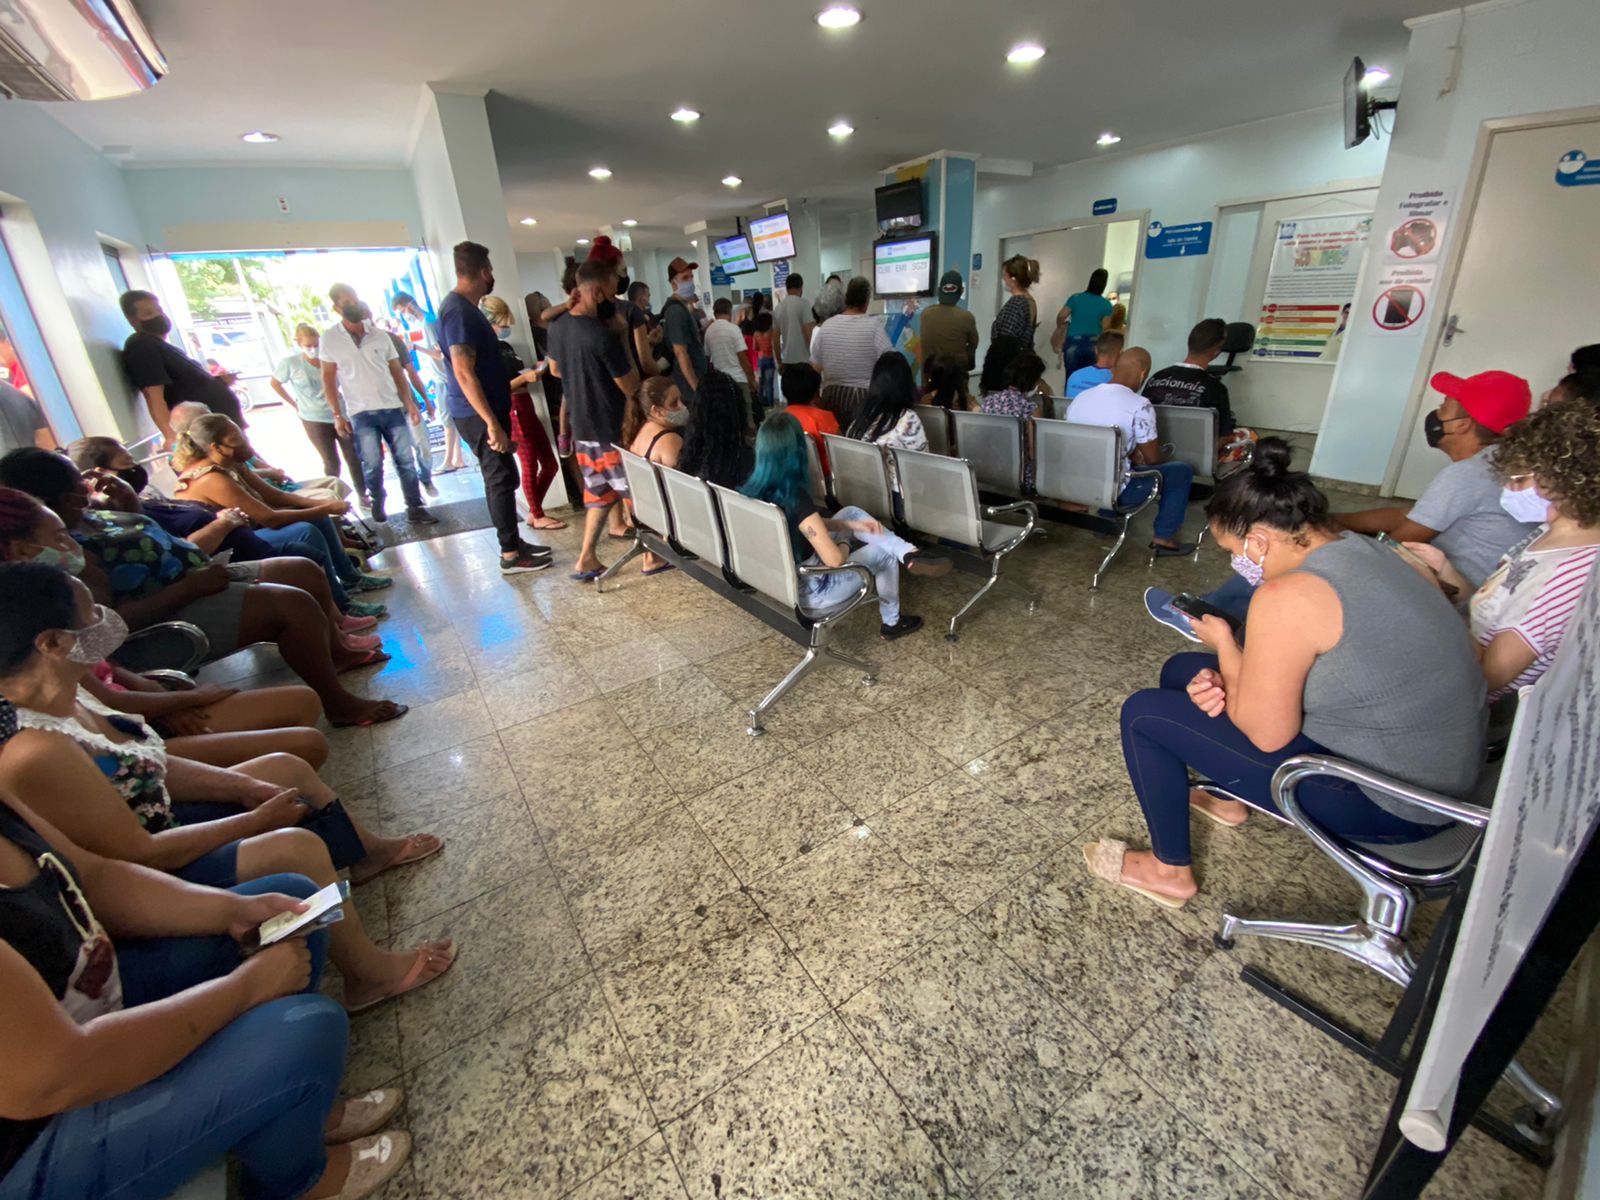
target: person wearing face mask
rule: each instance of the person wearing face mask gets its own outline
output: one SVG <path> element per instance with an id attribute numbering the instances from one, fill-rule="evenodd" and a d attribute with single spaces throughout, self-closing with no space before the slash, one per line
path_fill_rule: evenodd
<path id="1" fill-rule="evenodd" d="M 1339 527 L 1367 534 L 1387 533 L 1397 541 L 1430 543 L 1438 548 L 1474 590 L 1480 585 L 1503 555 L 1533 532 L 1533 525 L 1510 514 L 1501 505 L 1501 484 L 1495 473 L 1496 444 L 1509 427 L 1529 415 L 1532 391 L 1526 380 L 1502 371 L 1486 371 L 1465 379 L 1442 371 L 1433 376 L 1429 385 L 1443 397 L 1438 407 L 1425 415 L 1425 434 L 1429 445 L 1445 453 L 1452 461 L 1432 480 L 1414 505 L 1336 514 Z"/>
<path id="2" fill-rule="evenodd" d="M 408 340 L 388 327 L 384 331 L 393 345 L 403 375 L 409 386 L 414 403 L 404 428 L 410 440 L 414 467 L 422 490 L 431 498 L 438 498 L 439 491 L 432 481 L 432 466 L 431 449 L 427 429 L 427 421 L 433 412 L 427 389 L 415 365 Z M 372 318 L 370 306 L 362 303 L 363 319 L 370 322 Z"/>
<path id="3" fill-rule="evenodd" d="M 437 524 L 437 519 L 425 508 L 415 467 L 413 445 L 408 427 L 421 419 L 394 345 L 387 333 L 365 319 L 366 309 L 351 286 L 340 283 L 330 288 L 329 297 L 342 319 L 321 334 L 322 383 L 339 434 L 355 436 L 374 522 L 386 523 L 383 447 L 387 445 L 399 477 L 406 508 L 406 520 L 415 524 Z"/>
<path id="4" fill-rule="evenodd" d="M 1435 545 L 1409 544 L 1433 568 L 1442 584 L 1462 596 L 1470 591 L 1469 626 L 1493 701 L 1535 683 L 1554 660 L 1577 604 L 1600 559 L 1600 411 L 1585 403 L 1545 407 L 1507 430 L 1495 460 L 1495 475 L 1502 482 L 1501 505 L 1512 516 L 1535 527 L 1535 531 L 1508 551 L 1476 592 Z"/>
<path id="5" fill-rule="evenodd" d="M 677 386 L 664 376 L 653 376 L 643 382 L 628 404 L 623 424 L 621 444 L 648 461 L 668 467 L 676 467 L 683 448 L 683 430 L 690 417 Z M 671 570 L 672 566 L 646 551 L 642 560 L 641 574 L 648 576 Z"/>
<path id="6" fill-rule="evenodd" d="M 543 364 L 527 369 L 509 340 L 514 321 L 509 305 L 498 297 L 490 295 L 480 301 L 480 308 L 492 326 L 499 341 L 498 346 L 510 382 L 512 406 L 512 433 L 516 443 L 523 491 L 529 509 L 527 524 L 536 530 L 557 530 L 566 528 L 566 522 L 549 516 L 544 511 L 543 500 L 559 469 L 556 457 L 543 422 L 539 417 L 529 388 L 546 372 Z"/>
<path id="7" fill-rule="evenodd" d="M 1151 851 L 1134 851 L 1110 838 L 1083 847 L 1090 873 L 1170 907 L 1181 907 L 1196 891 L 1190 851 L 1190 811 L 1231 828 L 1247 819 L 1246 804 L 1217 800 L 1189 785 L 1189 769 L 1265 811 L 1275 810 L 1271 780 L 1279 764 L 1296 754 L 1329 753 L 1418 787 L 1458 798 L 1470 792 L 1482 767 L 1486 715 L 1484 677 L 1463 626 L 1440 590 L 1386 546 L 1336 529 L 1324 498 L 1306 474 L 1290 470 L 1291 449 L 1282 439 L 1265 438 L 1250 465 L 1221 481 L 1205 507 L 1211 530 L 1240 573 L 1256 585 L 1246 645 L 1241 649 L 1228 622 L 1214 615 L 1193 621 L 1195 634 L 1213 653 L 1184 653 L 1167 660 L 1157 688 L 1136 692 L 1122 706 L 1121 727 L 1125 760 L 1150 833 Z M 1320 779 L 1301 784 L 1296 797 L 1317 823 L 1369 843 L 1400 843 L 1425 839 L 1440 829 L 1412 810 L 1347 783 Z"/>
<path id="8" fill-rule="evenodd" d="M 613 302 L 614 327 L 623 341 L 642 379 L 656 375 L 657 369 L 650 338 L 649 313 L 633 302 L 630 294 L 635 284 L 629 275 L 622 251 L 604 234 L 594 238 L 586 261 L 610 266 L 616 271 L 616 291 Z"/>
<path id="9" fill-rule="evenodd" d="M 663 332 L 662 344 L 670 354 L 672 378 L 687 403 L 699 387 L 708 367 L 701 322 L 693 307 L 696 295 L 695 274 L 699 265 L 676 256 L 668 265 L 669 295 L 661 307 L 660 316 Z"/>
<path id="10" fill-rule="evenodd" d="M 300 323 L 295 330 L 296 350 L 279 361 L 270 380 L 271 387 L 295 410 L 307 438 L 318 452 L 326 475 L 337 478 L 340 473 L 340 456 L 342 451 L 345 468 L 360 503 L 365 507 L 369 503 L 362 468 L 353 437 L 339 434 L 324 390 L 319 352 L 320 336 L 311 325 Z"/>
<path id="11" fill-rule="evenodd" d="M 165 447 L 170 449 L 175 436 L 168 419 L 171 407 L 190 400 L 233 419 L 242 429 L 245 425 L 240 402 L 231 387 L 233 375 L 212 376 L 204 367 L 166 340 L 173 324 L 163 311 L 159 299 L 150 291 L 129 290 L 119 297 L 122 313 L 134 330 L 123 345 L 122 362 L 131 383 L 144 397 L 150 417 L 165 439 Z"/>

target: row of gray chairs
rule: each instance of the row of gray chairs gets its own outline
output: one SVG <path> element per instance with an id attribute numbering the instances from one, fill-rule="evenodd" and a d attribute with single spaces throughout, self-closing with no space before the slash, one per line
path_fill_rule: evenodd
<path id="1" fill-rule="evenodd" d="M 786 516 L 780 508 L 620 450 L 633 505 L 635 544 L 597 580 L 600 589 L 630 561 L 647 551 L 666 560 L 806 649 L 802 659 L 747 713 L 747 733 L 763 733 L 762 716 L 824 659 L 860 670 L 865 685 L 876 682 L 876 667 L 831 645 L 829 635 L 838 622 L 874 593 L 872 576 L 865 567 L 850 562 L 838 567 L 796 565 Z M 801 579 L 825 574 L 854 574 L 861 585 L 849 597 L 824 611 L 809 613 L 801 609 Z"/>

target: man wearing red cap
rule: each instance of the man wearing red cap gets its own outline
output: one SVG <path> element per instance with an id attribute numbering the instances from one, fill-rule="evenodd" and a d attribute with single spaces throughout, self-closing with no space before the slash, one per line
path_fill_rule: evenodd
<path id="1" fill-rule="evenodd" d="M 697 393 L 701 380 L 709 369 L 699 317 L 691 306 L 695 297 L 695 272 L 699 265 L 679 257 L 673 258 L 667 267 L 670 293 L 660 310 L 663 333 L 663 343 L 672 357 L 672 375 L 686 403 Z"/>
<path id="2" fill-rule="evenodd" d="M 1534 527 L 1516 520 L 1500 506 L 1502 485 L 1491 468 L 1496 443 L 1507 428 L 1529 415 L 1532 393 L 1527 381 L 1506 372 L 1489 370 L 1464 379 L 1442 371 L 1431 378 L 1431 387 L 1443 397 L 1438 407 L 1426 414 L 1424 430 L 1429 445 L 1446 453 L 1452 461 L 1431 482 L 1420 498 L 1409 508 L 1395 507 L 1334 515 L 1343 528 L 1366 534 L 1387 533 L 1397 540 L 1433 543 L 1475 589 L 1483 582 L 1509 548 L 1530 536 Z"/>
<path id="3" fill-rule="evenodd" d="M 614 267 L 617 277 L 614 303 L 616 316 L 621 319 L 622 339 L 642 379 L 655 373 L 653 350 L 649 342 L 648 318 L 637 305 L 626 298 L 631 282 L 626 269 L 623 252 L 604 234 L 594 238 L 586 261 Z"/>

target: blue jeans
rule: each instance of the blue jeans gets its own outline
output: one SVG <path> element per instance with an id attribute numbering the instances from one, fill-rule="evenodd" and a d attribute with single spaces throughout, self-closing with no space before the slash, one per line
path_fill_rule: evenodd
<path id="1" fill-rule="evenodd" d="M 1253 593 L 1255 589 L 1240 575 L 1233 573 L 1228 580 L 1211 593 L 1203 597 L 1205 601 L 1242 621 L 1245 620 Z"/>
<path id="2" fill-rule="evenodd" d="M 1215 655 L 1190 652 L 1172 656 L 1162 668 L 1159 688 L 1137 691 L 1126 700 L 1121 711 L 1121 737 L 1126 766 L 1145 817 L 1155 858 L 1170 866 L 1188 866 L 1191 861 L 1188 768 L 1255 806 L 1277 811 L 1270 779 L 1281 762 L 1300 753 L 1332 753 L 1309 737 L 1298 735 L 1279 751 L 1261 752 L 1224 714 L 1209 718 L 1187 697 L 1186 686 L 1201 669 L 1218 667 Z M 1316 779 L 1300 784 L 1295 795 L 1310 818 L 1339 834 L 1378 844 L 1418 841 L 1439 832 L 1440 827 L 1412 823 L 1379 807 L 1353 784 L 1331 779 Z"/>
<path id="3" fill-rule="evenodd" d="M 257 534 L 281 555 L 296 555 L 313 560 L 322 568 L 328 580 L 335 604 L 342 612 L 351 601 L 344 585 L 355 583 L 360 577 L 360 571 L 349 557 L 329 517 L 323 516 L 312 520 L 295 522 L 277 529 L 259 529 Z"/>
<path id="4" fill-rule="evenodd" d="M 397 407 L 357 412 L 351 419 L 361 459 L 367 490 L 374 506 L 382 507 L 385 496 L 383 477 L 383 446 L 386 442 L 395 464 L 407 508 L 421 507 L 422 499 L 414 464 L 415 456 L 405 411 Z"/>
<path id="5" fill-rule="evenodd" d="M 881 623 L 891 626 L 900 620 L 899 591 L 899 563 L 917 547 L 887 530 L 880 534 L 851 533 L 851 538 L 862 543 L 851 552 L 849 561 L 866 567 L 872 574 L 877 592 Z M 849 598 L 861 585 L 855 572 L 840 572 L 826 575 L 802 576 L 800 583 L 801 608 L 809 614 L 823 611 Z M 864 510 L 854 506 L 840 509 L 833 518 L 840 521 L 872 519 Z M 814 566 L 822 564 L 814 553 L 803 565 Z"/>
<path id="6" fill-rule="evenodd" d="M 776 405 L 776 378 L 777 374 L 775 360 L 772 356 L 760 356 L 758 364 L 758 390 L 762 405 L 768 412 Z"/>
<path id="7" fill-rule="evenodd" d="M 424 485 L 430 485 L 432 481 L 431 452 L 428 440 L 427 424 L 425 420 L 414 424 L 407 422 L 406 429 L 411 441 L 416 472 L 420 483 Z"/>
<path id="8" fill-rule="evenodd" d="M 1162 486 L 1154 526 L 1154 537 L 1171 540 L 1181 530 L 1189 498 L 1194 470 L 1189 464 L 1181 462 L 1165 462 L 1156 467 L 1162 478 Z M 1134 507 L 1146 499 L 1154 485 L 1153 481 L 1147 478 L 1134 477 L 1124 488 L 1118 498 L 1118 504 L 1123 507 Z"/>
<path id="9" fill-rule="evenodd" d="M 1095 346 L 1098 334 L 1067 337 L 1063 345 L 1063 364 L 1065 371 L 1069 374 L 1082 367 L 1092 365 L 1097 357 Z"/>
<path id="10" fill-rule="evenodd" d="M 156 1200 L 169 1194 L 230 1151 L 238 1161 L 245 1200 L 284 1200 L 301 1195 L 319 1178 L 327 1162 L 321 1132 L 337 1096 L 347 1048 L 348 1018 L 340 1005 L 317 992 L 326 953 L 327 933 L 311 934 L 312 976 L 306 991 L 256 1007 L 225 1026 L 164 1075 L 116 1097 L 70 1110 L 51 1119 L 0 1183 L 0 1200 Z M 116 945 L 126 1008 L 151 1003 L 230 973 L 240 961 L 237 945 L 225 935 L 121 941 Z M 279 892 L 306 898 L 317 886 L 301 875 L 273 875 L 231 889 L 246 895 Z"/>

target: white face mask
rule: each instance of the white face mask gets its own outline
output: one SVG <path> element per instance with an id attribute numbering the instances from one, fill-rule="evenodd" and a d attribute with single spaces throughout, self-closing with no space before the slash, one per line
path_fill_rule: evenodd
<path id="1" fill-rule="evenodd" d="M 105 659 L 125 642 L 129 632 L 127 624 L 115 610 L 98 606 L 97 619 L 89 625 L 70 631 L 75 634 L 75 643 L 66 653 L 67 660 L 80 665 L 93 665 Z"/>
<path id="2" fill-rule="evenodd" d="M 1518 521 L 1530 524 L 1547 524 L 1550 516 L 1550 501 L 1541 494 L 1535 485 L 1519 490 L 1514 490 L 1508 487 L 1502 489 L 1500 500 L 1501 508 Z"/>
<path id="3" fill-rule="evenodd" d="M 687 299 L 693 298 L 695 294 L 695 285 L 692 279 L 679 283 L 675 289 L 678 296 Z"/>
<path id="4" fill-rule="evenodd" d="M 659 420 L 663 424 L 669 427 L 681 427 L 687 424 L 689 413 L 685 406 L 674 410 L 662 410 Z"/>

